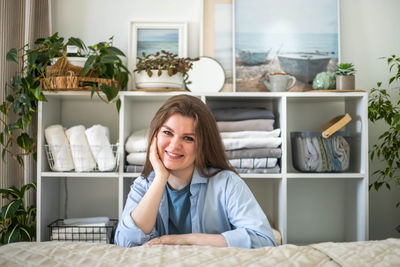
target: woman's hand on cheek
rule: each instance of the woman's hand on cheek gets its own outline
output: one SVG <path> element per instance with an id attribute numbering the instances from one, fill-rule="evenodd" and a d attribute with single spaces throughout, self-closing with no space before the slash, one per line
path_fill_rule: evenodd
<path id="1" fill-rule="evenodd" d="M 155 136 L 152 141 L 152 145 L 151 143 L 149 158 L 155 173 L 155 177 L 157 178 L 168 179 L 169 175 L 169 172 L 165 167 L 159 155 L 157 147 L 157 137 Z"/>

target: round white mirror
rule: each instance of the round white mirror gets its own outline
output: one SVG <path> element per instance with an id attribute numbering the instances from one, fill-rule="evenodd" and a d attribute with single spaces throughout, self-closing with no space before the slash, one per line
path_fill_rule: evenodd
<path id="1" fill-rule="evenodd" d="M 192 69 L 188 73 L 189 78 L 187 80 L 192 82 L 186 85 L 188 89 L 193 92 L 217 92 L 221 90 L 225 82 L 225 74 L 224 70 L 222 66 L 219 62 L 212 58 L 208 57 L 200 57 L 199 61 L 194 61 Z"/>

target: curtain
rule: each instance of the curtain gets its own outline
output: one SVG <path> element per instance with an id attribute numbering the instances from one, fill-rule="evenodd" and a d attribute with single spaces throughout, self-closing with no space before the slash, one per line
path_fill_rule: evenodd
<path id="1" fill-rule="evenodd" d="M 19 48 L 28 43 L 32 46 L 35 39 L 42 37 L 47 37 L 50 33 L 49 12 L 50 0 L 2 0 L 0 3 L 0 101 L 2 102 L 12 89 L 6 85 L 14 74 L 20 70 L 21 66 L 6 61 L 6 54 L 12 48 Z M 0 188 L 7 188 L 12 185 L 20 188 L 22 185 L 36 180 L 36 163 L 31 156 L 25 156 L 24 159 L 25 164 L 23 168 L 8 154 L 6 154 L 5 160 L 0 162 Z M 36 135 L 37 131 L 37 116 L 34 116 L 29 129 L 30 134 Z M 27 195 L 26 203 L 31 204 L 35 202 L 35 195 L 31 189 Z M 4 200 L 0 199 L 0 206 L 5 204 Z"/>

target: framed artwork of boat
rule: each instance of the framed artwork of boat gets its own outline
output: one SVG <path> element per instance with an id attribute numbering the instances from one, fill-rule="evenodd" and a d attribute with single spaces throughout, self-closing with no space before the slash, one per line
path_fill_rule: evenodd
<path id="1" fill-rule="evenodd" d="M 339 59 L 339 0 L 283 0 L 279 1 L 273 0 L 234 0 L 235 34 L 234 46 L 235 60 L 235 85 L 236 91 L 269 91 L 262 81 L 271 73 L 286 73 L 296 78 L 296 85 L 289 91 L 303 91 L 312 89 L 312 82 L 317 73 L 325 71 L 334 71 Z"/>
<path id="2" fill-rule="evenodd" d="M 203 10 L 202 35 L 200 39 L 200 55 L 213 58 L 219 62 L 223 67 L 225 74 L 225 83 L 221 91 L 233 91 L 233 71 L 234 67 L 233 58 L 233 9 L 232 0 L 203 0 Z"/>
<path id="3" fill-rule="evenodd" d="M 142 53 L 149 54 L 153 54 L 159 51 L 163 50 L 177 54 L 180 57 L 187 57 L 187 22 L 159 21 L 161 22 L 149 21 L 132 21 L 130 24 L 129 53 L 128 60 L 128 67 L 130 71 L 134 71 L 137 60 L 137 57 L 142 57 Z M 130 83 L 133 89 L 135 85 L 132 78 Z"/>

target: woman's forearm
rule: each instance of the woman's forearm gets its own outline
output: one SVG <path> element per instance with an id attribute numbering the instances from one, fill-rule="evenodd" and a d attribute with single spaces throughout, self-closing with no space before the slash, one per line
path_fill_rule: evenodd
<path id="1" fill-rule="evenodd" d="M 164 192 L 167 180 L 165 179 L 156 179 L 159 177 L 155 177 L 155 178 L 149 189 L 143 197 L 135 208 L 131 213 L 131 216 L 136 225 L 146 234 L 149 234 L 152 230 L 155 224 L 156 219 L 161 200 Z"/>
<path id="2" fill-rule="evenodd" d="M 170 245 L 197 245 L 206 246 L 223 247 L 227 247 L 228 245 L 224 237 L 220 234 L 212 234 L 195 233 L 191 234 L 171 235 L 165 235 L 158 238 L 154 238 L 147 243 L 149 245 L 157 245 L 161 244 Z"/>

